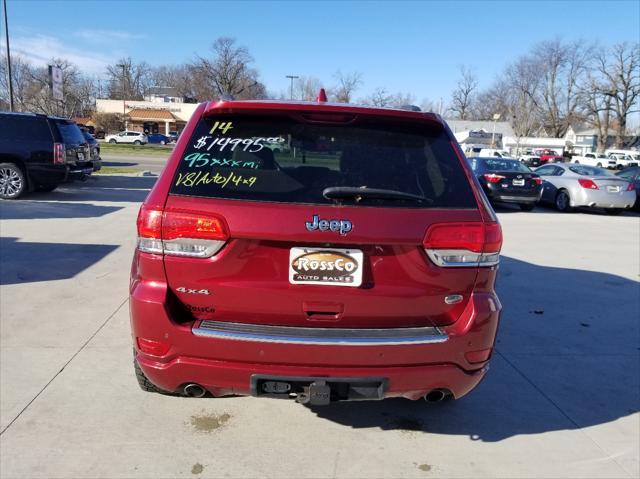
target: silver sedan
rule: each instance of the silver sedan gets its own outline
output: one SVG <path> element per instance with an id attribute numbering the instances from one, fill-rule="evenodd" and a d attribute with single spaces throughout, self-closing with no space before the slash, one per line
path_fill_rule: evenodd
<path id="1" fill-rule="evenodd" d="M 617 177 L 610 172 L 602 168 L 579 164 L 566 163 L 555 163 L 539 167 L 535 171 L 543 181 L 543 192 L 541 202 L 554 204 L 559 211 L 568 212 L 575 207 L 587 207 L 604 208 L 608 214 L 618 214 L 624 210 L 632 207 L 636 198 L 634 184 Z"/>

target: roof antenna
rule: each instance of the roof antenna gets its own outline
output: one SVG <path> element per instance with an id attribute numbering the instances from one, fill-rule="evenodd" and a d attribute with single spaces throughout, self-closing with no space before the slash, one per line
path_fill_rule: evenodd
<path id="1" fill-rule="evenodd" d="M 324 88 L 321 88 L 318 95 L 316 99 L 317 102 L 327 102 L 327 96 Z"/>

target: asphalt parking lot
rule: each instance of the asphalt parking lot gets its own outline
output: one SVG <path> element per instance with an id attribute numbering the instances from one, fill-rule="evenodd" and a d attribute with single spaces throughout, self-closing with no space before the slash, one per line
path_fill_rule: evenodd
<path id="1" fill-rule="evenodd" d="M 129 266 L 134 245 L 137 208 L 156 178 L 141 176 L 105 176 L 62 187 L 51 193 L 29 195 L 22 201 L 0 203 L 0 287 L 0 474 L 1 478 L 132 477 L 583 477 L 639 477 L 640 440 L 640 216 L 626 213 L 618 217 L 592 213 L 559 214 L 542 208 L 528 214 L 512 209 L 499 210 L 505 237 L 498 290 L 504 308 L 498 342 L 487 379 L 474 392 L 459 401 L 432 405 L 402 400 L 337 404 L 322 408 L 309 408 L 287 401 L 249 398 L 193 399 L 148 394 L 138 388 L 133 374 L 127 300 Z"/>

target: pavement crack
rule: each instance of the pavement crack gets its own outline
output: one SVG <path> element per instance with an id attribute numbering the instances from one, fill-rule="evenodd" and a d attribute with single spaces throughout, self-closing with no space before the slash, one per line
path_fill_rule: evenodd
<path id="1" fill-rule="evenodd" d="M 15 422 L 31 405 L 48 387 L 65 369 L 76 357 L 108 323 L 125 304 L 128 300 L 127 296 L 118 306 L 82 345 L 60 369 L 42 388 L 22 409 L 9 423 L 5 428 L 0 431 L 0 436 L 2 436 Z"/>

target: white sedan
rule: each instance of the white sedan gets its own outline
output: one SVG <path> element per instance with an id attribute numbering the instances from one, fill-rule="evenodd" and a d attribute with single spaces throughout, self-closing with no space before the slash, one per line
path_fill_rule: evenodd
<path id="1" fill-rule="evenodd" d="M 121 143 L 127 143 L 139 145 L 148 143 L 148 139 L 147 135 L 142 132 L 130 131 L 123 131 L 113 135 L 108 135 L 105 137 L 105 141 L 112 144 Z"/>

